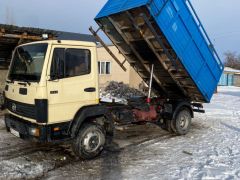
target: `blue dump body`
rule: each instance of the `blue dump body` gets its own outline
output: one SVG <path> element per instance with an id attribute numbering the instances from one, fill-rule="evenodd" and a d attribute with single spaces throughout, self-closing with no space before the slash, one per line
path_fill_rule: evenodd
<path id="1" fill-rule="evenodd" d="M 210 40 L 197 15 L 192 5 L 189 0 L 109 0 L 99 13 L 95 19 L 98 24 L 131 65 L 143 79 L 147 84 L 149 81 L 151 64 L 154 64 L 153 88 L 160 94 L 171 99 L 186 99 L 197 102 L 210 102 L 218 83 L 224 68 L 222 63 Z"/>

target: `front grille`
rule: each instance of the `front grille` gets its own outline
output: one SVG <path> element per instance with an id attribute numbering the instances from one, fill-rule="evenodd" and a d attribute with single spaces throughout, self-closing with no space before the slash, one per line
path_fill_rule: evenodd
<path id="1" fill-rule="evenodd" d="M 8 99 L 6 97 L 5 101 L 5 105 L 8 110 L 18 115 L 29 118 L 34 119 L 36 119 L 36 107 L 35 105 L 22 103 Z"/>

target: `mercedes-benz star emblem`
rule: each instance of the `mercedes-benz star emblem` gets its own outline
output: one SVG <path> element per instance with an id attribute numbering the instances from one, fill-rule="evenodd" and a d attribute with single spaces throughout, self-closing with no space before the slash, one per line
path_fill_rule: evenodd
<path id="1" fill-rule="evenodd" d="M 13 102 L 12 107 L 13 112 L 16 112 L 17 108 L 16 103 L 15 105 Z"/>

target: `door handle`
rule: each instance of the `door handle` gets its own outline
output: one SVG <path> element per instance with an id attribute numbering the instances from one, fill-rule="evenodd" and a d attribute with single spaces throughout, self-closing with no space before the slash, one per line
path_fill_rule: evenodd
<path id="1" fill-rule="evenodd" d="M 50 91 L 50 94 L 58 94 L 58 91 L 56 90 L 54 91 Z"/>
<path id="2" fill-rule="evenodd" d="M 84 91 L 87 92 L 95 92 L 96 90 L 96 88 L 92 87 L 88 87 L 90 88 L 85 88 Z"/>

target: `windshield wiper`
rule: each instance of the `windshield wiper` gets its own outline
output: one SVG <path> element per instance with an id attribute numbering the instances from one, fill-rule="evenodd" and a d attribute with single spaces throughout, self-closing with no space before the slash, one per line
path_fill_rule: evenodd
<path id="1" fill-rule="evenodd" d="M 31 83 L 25 78 L 24 78 L 21 80 L 19 81 L 23 81 L 23 83 L 19 82 L 18 84 L 21 85 L 25 85 L 26 87 L 26 82 L 30 87 Z"/>
<path id="2" fill-rule="evenodd" d="M 6 80 L 6 83 L 11 84 L 15 83 L 14 82 L 14 80 L 10 79 L 11 80 Z"/>
<path id="3" fill-rule="evenodd" d="M 11 81 L 21 81 L 23 82 L 18 82 L 19 85 L 26 85 L 24 86 L 29 85 L 30 87 L 31 84 L 28 80 L 19 74 L 14 74 L 15 78 L 12 78 Z"/>
<path id="4" fill-rule="evenodd" d="M 17 84 L 26 86 L 26 82 L 30 87 L 31 83 L 27 81 L 23 81 L 22 83 L 20 82 Z"/>

